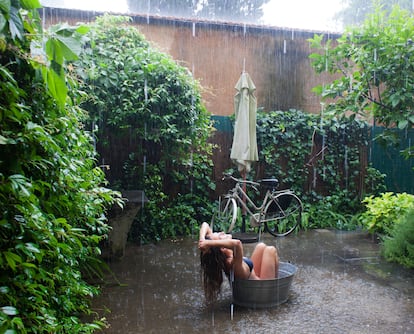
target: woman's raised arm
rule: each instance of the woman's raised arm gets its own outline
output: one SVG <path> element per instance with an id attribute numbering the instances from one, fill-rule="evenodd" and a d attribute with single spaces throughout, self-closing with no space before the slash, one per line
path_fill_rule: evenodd
<path id="1" fill-rule="evenodd" d="M 201 241 L 205 240 L 208 235 L 212 234 L 212 231 L 208 223 L 204 222 L 203 222 L 200 228 L 199 237 L 199 241 Z"/>
<path id="2" fill-rule="evenodd" d="M 199 243 L 199 249 L 204 252 L 207 252 L 210 247 L 215 247 L 231 249 L 233 252 L 233 257 L 235 261 L 241 261 L 243 256 L 243 249 L 241 241 L 237 239 L 217 239 L 215 240 L 200 240 Z"/>

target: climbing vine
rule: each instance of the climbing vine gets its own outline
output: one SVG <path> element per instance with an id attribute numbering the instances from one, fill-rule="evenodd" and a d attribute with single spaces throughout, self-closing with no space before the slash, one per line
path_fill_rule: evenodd
<path id="1" fill-rule="evenodd" d="M 258 113 L 257 126 L 258 131 L 259 157 L 258 178 L 265 177 L 275 177 L 280 180 L 282 187 L 289 187 L 299 194 L 307 207 L 305 218 L 307 227 L 320 227 L 325 223 L 331 227 L 344 228 L 352 228 L 353 223 L 348 223 L 352 216 L 362 208 L 360 203 L 365 194 L 376 194 L 383 190 L 383 180 L 384 176 L 368 165 L 365 159 L 367 153 L 369 134 L 369 128 L 366 123 L 355 119 L 328 117 L 324 118 L 320 116 L 296 110 L 274 111 L 266 113 Z"/>

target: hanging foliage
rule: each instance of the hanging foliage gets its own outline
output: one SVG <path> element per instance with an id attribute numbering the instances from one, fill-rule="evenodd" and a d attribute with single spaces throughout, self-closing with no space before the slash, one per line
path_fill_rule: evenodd
<path id="1" fill-rule="evenodd" d="M 149 201 L 142 212 L 141 221 L 134 226 L 134 231 L 142 239 L 156 239 L 177 235 L 188 234 L 193 226 L 206 217 L 201 208 L 206 201 L 209 191 L 214 185 L 210 179 L 212 162 L 210 157 L 211 153 L 211 145 L 207 142 L 211 132 L 210 117 L 201 101 L 200 88 L 187 69 L 174 61 L 171 57 L 151 46 L 140 32 L 129 23 L 130 18 L 106 15 L 98 18 L 90 27 L 89 38 L 90 47 L 85 50 L 76 66 L 78 72 L 83 81 L 83 89 L 89 97 L 82 105 L 89 112 L 91 123 L 97 126 L 96 134 L 98 150 L 103 163 L 111 165 L 108 173 L 112 186 L 121 189 L 143 189 Z"/>
<path id="2" fill-rule="evenodd" d="M 108 230 L 105 217 L 106 208 L 116 199 L 115 193 L 103 187 L 105 181 L 103 172 L 95 166 L 95 155 L 90 136 L 84 130 L 81 122 L 85 115 L 76 105 L 67 105 L 65 61 L 74 59 L 81 45 L 71 43 L 79 40 L 81 28 L 66 28 L 62 26 L 48 32 L 41 31 L 37 10 L 40 6 L 38 2 L 29 0 L 21 1 L 0 1 L 0 204 L 0 333 L 90 333 L 104 324 L 100 321 L 88 323 L 81 317 L 91 313 L 89 306 L 90 297 L 97 294 L 97 288 L 87 283 L 82 270 L 96 263 L 99 253 L 98 242 L 104 238 Z"/>

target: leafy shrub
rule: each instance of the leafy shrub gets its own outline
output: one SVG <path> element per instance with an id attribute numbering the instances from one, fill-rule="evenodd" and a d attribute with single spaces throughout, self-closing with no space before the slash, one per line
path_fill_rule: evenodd
<path id="1" fill-rule="evenodd" d="M 121 189 L 143 189 L 149 201 L 144 207 L 133 226 L 131 236 L 140 241 L 154 240 L 188 234 L 194 224 L 205 219 L 206 212 L 198 209 L 197 202 L 208 202 L 209 191 L 215 187 L 210 178 L 212 165 L 211 157 L 212 147 L 208 140 L 212 129 L 209 115 L 201 101 L 201 88 L 185 67 L 181 66 L 168 55 L 161 52 L 147 42 L 142 34 L 129 23 L 130 18 L 118 16 L 104 15 L 91 24 L 89 33 L 90 45 L 75 64 L 76 71 L 82 79 L 82 90 L 88 94 L 82 105 L 89 113 L 91 125 L 97 125 L 97 149 L 103 162 L 112 165 L 108 176 L 112 186 Z"/>
<path id="2" fill-rule="evenodd" d="M 330 228 L 340 230 L 354 230 L 360 227 L 360 224 L 354 215 L 342 209 L 338 204 L 340 205 L 345 197 L 341 197 L 337 195 L 327 196 L 320 200 L 311 204 L 307 203 L 304 206 L 304 212 L 302 218 L 302 226 L 304 229 L 315 228 Z"/>
<path id="3" fill-rule="evenodd" d="M 410 210 L 407 214 L 403 216 L 399 222 L 394 227 L 391 232 L 391 235 L 383 240 L 383 252 L 384 256 L 388 261 L 392 262 L 396 262 L 406 267 L 410 268 L 414 268 L 414 210 Z"/>
<path id="4" fill-rule="evenodd" d="M 407 214 L 408 211 L 414 208 L 414 195 L 403 193 L 398 193 L 386 192 L 377 197 L 371 196 L 366 197 L 363 201 L 365 205 L 366 209 L 359 217 L 359 220 L 364 227 L 371 233 L 376 233 L 383 236 L 390 235 L 394 227 L 403 216 Z"/>
<path id="5" fill-rule="evenodd" d="M 64 60 L 76 56 L 71 47 L 80 46 L 80 29 L 64 26 L 54 29 L 53 37 L 47 39 L 47 31 L 43 34 L 38 24 L 38 1 L 2 1 L 0 8 L 0 185 L 0 333 L 89 333 L 100 327 L 102 322 L 85 323 L 81 316 L 90 314 L 89 303 L 90 297 L 97 294 L 98 289 L 88 284 L 81 270 L 96 260 L 100 252 L 98 244 L 108 231 L 105 216 L 106 209 L 114 200 L 115 193 L 103 187 L 105 180 L 102 170 L 96 167 L 92 138 L 82 127 L 84 112 L 74 105 L 66 104 L 66 88 Z M 41 56 L 33 57 L 29 50 L 45 44 L 47 49 L 40 48 Z M 36 40 L 40 36 L 45 36 L 45 41 Z"/>

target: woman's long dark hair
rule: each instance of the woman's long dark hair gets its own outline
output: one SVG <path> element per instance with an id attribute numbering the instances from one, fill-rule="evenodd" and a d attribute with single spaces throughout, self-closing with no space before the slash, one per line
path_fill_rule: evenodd
<path id="1" fill-rule="evenodd" d="M 223 279 L 223 271 L 226 272 L 226 255 L 221 251 L 219 247 L 211 247 L 207 253 L 200 252 L 200 259 L 202 276 L 202 280 L 206 301 L 208 305 L 212 304 L 217 298 L 220 292 Z"/>

